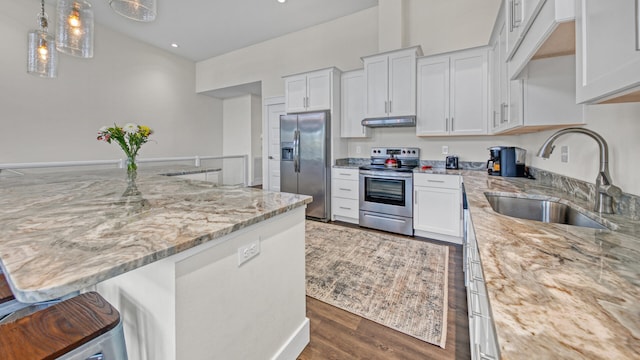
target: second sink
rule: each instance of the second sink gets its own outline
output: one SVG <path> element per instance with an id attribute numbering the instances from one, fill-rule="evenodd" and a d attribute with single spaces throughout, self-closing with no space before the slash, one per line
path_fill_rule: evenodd
<path id="1" fill-rule="evenodd" d="M 487 199 L 493 210 L 501 214 L 513 217 L 544 222 L 565 224 L 600 229 L 607 229 L 607 227 L 592 219 L 570 206 L 556 201 L 514 197 L 485 193 Z"/>

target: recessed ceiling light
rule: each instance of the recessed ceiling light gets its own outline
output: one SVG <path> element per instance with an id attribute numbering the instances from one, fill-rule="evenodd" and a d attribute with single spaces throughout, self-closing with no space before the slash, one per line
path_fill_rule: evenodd
<path id="1" fill-rule="evenodd" d="M 276 0 L 280 3 L 284 3 L 288 0 Z"/>
<path id="2" fill-rule="evenodd" d="M 178 48 L 180 46 L 176 43 L 171 43 L 171 45 L 170 46 L 174 48 Z"/>

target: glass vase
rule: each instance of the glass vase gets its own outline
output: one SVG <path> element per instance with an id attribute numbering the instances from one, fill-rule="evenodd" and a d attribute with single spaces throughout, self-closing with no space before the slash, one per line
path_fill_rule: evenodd
<path id="1" fill-rule="evenodd" d="M 135 156 L 131 156 L 127 158 L 127 188 L 123 195 L 123 196 L 127 196 L 140 195 L 140 191 L 137 188 L 136 182 L 137 174 L 137 165 L 135 160 Z"/>

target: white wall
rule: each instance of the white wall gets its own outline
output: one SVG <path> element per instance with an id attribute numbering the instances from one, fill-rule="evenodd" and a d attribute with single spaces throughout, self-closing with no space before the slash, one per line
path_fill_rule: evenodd
<path id="1" fill-rule="evenodd" d="M 620 186 L 624 192 L 640 195 L 640 170 L 637 165 L 640 152 L 640 104 L 636 103 L 620 104 L 592 105 L 585 108 L 587 127 L 602 135 L 609 145 L 609 163 L 610 171 L 614 185 Z M 594 184 L 599 167 L 599 149 L 597 143 L 589 137 L 579 134 L 572 134 L 561 137 L 555 142 L 556 149 L 548 160 L 537 158 L 535 154 L 544 141 L 554 132 L 547 131 L 541 133 L 522 135 L 520 141 L 521 145 L 528 150 L 527 161 L 533 166 L 579 179 Z M 569 163 L 561 163 L 560 150 L 563 145 L 569 146 Z"/>
<path id="2" fill-rule="evenodd" d="M 248 155 L 249 162 L 251 163 L 251 113 L 252 109 L 251 102 L 251 95 L 246 95 L 223 100 L 223 125 L 222 129 L 223 147 L 223 155 L 227 156 L 244 155 Z M 224 160 L 223 167 L 223 184 L 238 184 L 244 182 L 244 170 L 240 161 L 236 159 Z M 250 173 L 247 179 L 252 179 Z M 251 171 L 251 166 L 249 163 L 249 171 Z"/>
<path id="3" fill-rule="evenodd" d="M 408 0 L 405 7 L 406 28 L 405 29 L 407 46 L 421 45 L 425 55 L 429 55 L 478 46 L 487 44 L 502 0 L 418 0 Z"/>
<path id="4" fill-rule="evenodd" d="M 196 90 L 201 92 L 254 82 L 262 81 L 262 98 L 284 95 L 284 82 L 281 77 L 287 75 L 333 66 L 346 70 L 362 68 L 361 56 L 377 53 L 377 27 L 378 17 L 377 6 L 324 24 L 323 24 L 267 41 L 197 63 L 196 67 L 197 71 Z"/>
<path id="5" fill-rule="evenodd" d="M 140 157 L 203 155 L 220 155 L 222 151 L 220 126 L 222 109 L 220 100 L 195 94 L 195 63 L 123 36 L 96 24 L 94 59 L 81 59 L 63 55 L 59 57 L 59 73 L 57 79 L 41 79 L 26 73 L 27 32 L 35 26 L 35 16 L 39 9 L 38 2 L 32 1 L 0 0 L 0 32 L 2 38 L 0 48 L 0 163 L 15 162 L 115 159 L 124 156 L 119 147 L 98 142 L 96 138 L 97 129 L 104 125 L 134 122 L 148 125 L 154 129 L 153 141 L 145 145 L 140 152 Z M 55 28 L 53 22 L 54 7 L 46 7 L 50 20 L 50 32 Z"/>

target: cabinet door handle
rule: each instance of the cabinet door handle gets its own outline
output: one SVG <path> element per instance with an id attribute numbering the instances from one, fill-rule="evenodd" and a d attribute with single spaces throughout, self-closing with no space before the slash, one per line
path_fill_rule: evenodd
<path id="1" fill-rule="evenodd" d="M 446 181 L 442 180 L 433 180 L 429 179 L 426 181 L 433 183 L 443 183 Z"/>
<path id="2" fill-rule="evenodd" d="M 513 19 L 513 24 L 515 28 L 517 28 L 521 25 L 522 21 L 522 11 L 521 7 L 522 3 L 522 0 L 514 0 L 513 10 L 514 14 Z"/>
<path id="3" fill-rule="evenodd" d="M 351 191 L 351 189 L 343 188 L 339 188 L 339 190 L 344 191 Z"/>
<path id="4" fill-rule="evenodd" d="M 385 113 L 388 113 L 388 103 L 389 102 L 385 101 Z"/>
<path id="5" fill-rule="evenodd" d="M 507 114 L 508 112 L 508 105 L 507 103 L 503 103 L 502 106 L 502 110 L 501 108 L 502 114 L 502 118 L 501 123 L 506 123 L 508 120 Z"/>
<path id="6" fill-rule="evenodd" d="M 347 207 L 340 206 L 339 208 L 341 209 L 348 210 L 353 210 L 351 208 Z"/>
<path id="7" fill-rule="evenodd" d="M 449 130 L 448 122 L 448 118 L 445 118 L 445 131 L 448 132 Z"/>
<path id="8" fill-rule="evenodd" d="M 636 0 L 635 8 L 636 16 L 636 51 L 640 51 L 640 1 Z"/>
<path id="9" fill-rule="evenodd" d="M 454 132 L 454 117 L 452 117 L 451 120 L 451 132 Z"/>
<path id="10" fill-rule="evenodd" d="M 392 113 L 392 102 L 390 99 L 389 104 L 389 111 L 387 112 Z"/>
<path id="11" fill-rule="evenodd" d="M 418 203 L 418 197 L 417 190 L 415 190 L 414 193 L 414 204 L 417 205 Z"/>

